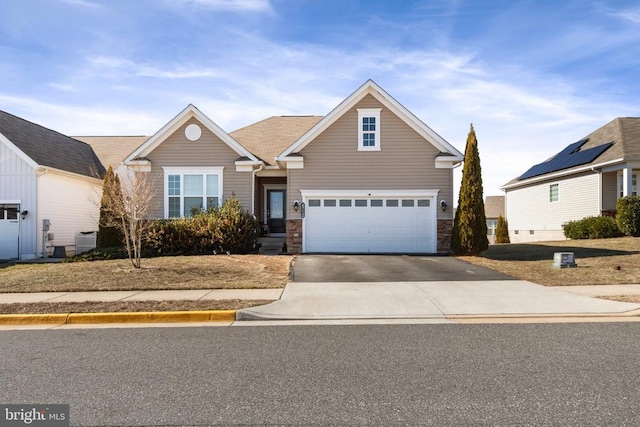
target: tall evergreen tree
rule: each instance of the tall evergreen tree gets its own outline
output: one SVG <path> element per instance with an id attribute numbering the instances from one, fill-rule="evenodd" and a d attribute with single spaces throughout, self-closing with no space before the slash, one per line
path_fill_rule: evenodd
<path id="1" fill-rule="evenodd" d="M 497 224 L 496 228 L 495 243 L 510 243 L 510 241 L 508 229 L 508 225 L 506 219 L 501 215 L 499 215 Z"/>
<path id="2" fill-rule="evenodd" d="M 487 228 L 483 197 L 483 190 L 480 161 L 476 136 L 472 123 L 471 125 L 466 145 L 463 171 L 457 210 L 455 216 L 452 234 L 452 250 L 455 254 L 464 255 L 476 255 L 488 248 Z"/>
<path id="3" fill-rule="evenodd" d="M 121 188 L 119 178 L 110 165 L 107 171 L 103 183 L 99 223 L 99 228 L 97 238 L 97 248 L 119 247 L 123 247 L 123 237 L 122 233 L 118 228 L 113 226 L 114 220 L 114 213 L 108 208 L 110 201 L 114 198 L 121 197 Z"/>

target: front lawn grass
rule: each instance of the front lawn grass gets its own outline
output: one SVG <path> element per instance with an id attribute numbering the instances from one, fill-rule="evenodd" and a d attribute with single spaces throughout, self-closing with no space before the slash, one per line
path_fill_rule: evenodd
<path id="1" fill-rule="evenodd" d="M 623 237 L 621 238 L 582 240 L 571 240 L 517 244 L 502 244 L 490 246 L 488 250 L 475 257 L 464 256 L 459 258 L 470 263 L 487 267 L 507 274 L 515 278 L 549 286 L 589 285 L 640 284 L 640 238 Z M 574 252 L 578 268 L 552 268 L 554 252 Z"/>
<path id="2" fill-rule="evenodd" d="M 45 264 L 19 264 L 0 269 L 0 293 L 25 292 L 113 291 L 118 290 L 156 290 L 209 289 L 284 288 L 289 278 L 289 267 L 292 257 L 287 256 L 239 255 L 208 255 L 198 256 L 162 257 L 142 259 L 142 268 L 138 269 L 133 268 L 129 260 L 111 260 Z"/>

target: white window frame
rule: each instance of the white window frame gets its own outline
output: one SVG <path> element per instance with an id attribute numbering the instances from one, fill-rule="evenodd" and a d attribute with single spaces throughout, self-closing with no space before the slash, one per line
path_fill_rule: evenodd
<path id="1" fill-rule="evenodd" d="M 622 198 L 624 193 L 624 186 L 623 171 L 618 171 L 617 176 L 617 182 L 618 188 L 617 195 L 617 199 Z M 638 175 L 635 170 L 634 170 L 631 176 L 632 183 L 632 190 L 630 195 L 634 196 L 638 195 L 637 189 Z"/>
<path id="2" fill-rule="evenodd" d="M 381 151 L 381 146 L 380 130 L 381 128 L 380 115 L 381 109 L 379 108 L 363 108 L 357 109 L 358 113 L 358 151 Z M 366 118 L 375 118 L 375 130 L 371 131 L 367 131 L 363 130 L 364 120 Z M 375 146 L 364 146 L 364 134 L 374 134 Z"/>
<path id="3" fill-rule="evenodd" d="M 553 184 L 550 184 L 549 189 L 549 202 L 551 203 L 558 202 L 559 200 L 559 184 L 557 183 Z M 553 190 L 554 186 L 556 189 L 555 196 L 555 200 L 554 197 Z"/>
<path id="4" fill-rule="evenodd" d="M 221 206 L 223 202 L 223 171 L 224 167 L 163 167 L 164 173 L 164 194 L 163 198 L 164 208 L 164 218 L 168 219 L 175 218 L 183 218 L 184 210 L 184 200 L 185 196 L 184 191 L 184 175 L 218 175 L 218 188 L 217 190 L 218 206 Z M 180 175 L 180 181 L 180 209 L 181 217 L 169 217 L 169 175 Z M 206 187 L 204 187 L 204 191 L 203 198 L 210 197 L 206 195 Z M 203 199 L 203 206 L 207 205 Z"/>

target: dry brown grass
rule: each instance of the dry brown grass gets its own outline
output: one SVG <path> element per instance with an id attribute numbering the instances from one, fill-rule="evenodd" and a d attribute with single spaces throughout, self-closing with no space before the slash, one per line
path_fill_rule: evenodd
<path id="1" fill-rule="evenodd" d="M 271 303 L 271 300 L 234 300 L 189 301 L 191 300 L 168 301 L 94 302 L 67 302 L 58 303 L 48 302 L 23 304 L 19 303 L 9 304 L 0 304 L 0 314 L 42 314 L 65 313 L 87 313 L 120 312 L 149 312 L 219 310 L 236 310 Z"/>
<path id="2" fill-rule="evenodd" d="M 123 290 L 203 289 L 283 288 L 289 279 L 289 267 L 292 257 L 287 256 L 239 255 L 212 255 L 208 256 L 170 257 L 151 258 L 143 260 L 141 269 L 133 269 L 129 260 L 115 260 L 46 264 L 20 264 L 0 269 L 0 292 L 88 291 Z"/>
<path id="3" fill-rule="evenodd" d="M 572 285 L 640 284 L 640 238 L 625 237 L 613 239 L 575 240 L 518 244 L 494 245 L 477 257 L 458 257 L 470 263 L 483 266 L 502 272 L 518 279 L 530 281 L 538 284 L 555 286 Z M 578 268 L 566 268 L 560 269 L 552 267 L 554 252 L 574 252 Z"/>

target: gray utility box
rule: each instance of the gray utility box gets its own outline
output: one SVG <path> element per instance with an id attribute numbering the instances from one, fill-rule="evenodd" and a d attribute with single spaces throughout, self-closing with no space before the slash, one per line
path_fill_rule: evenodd
<path id="1" fill-rule="evenodd" d="M 80 254 L 96 248 L 97 232 L 93 231 L 94 232 L 81 232 L 76 235 L 76 254 Z"/>
<path id="2" fill-rule="evenodd" d="M 553 267 L 558 268 L 574 268 L 578 266 L 575 262 L 575 257 L 573 252 L 555 252 L 554 255 L 554 260 Z"/>

